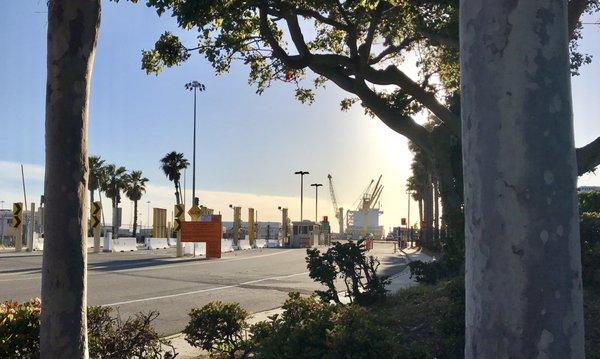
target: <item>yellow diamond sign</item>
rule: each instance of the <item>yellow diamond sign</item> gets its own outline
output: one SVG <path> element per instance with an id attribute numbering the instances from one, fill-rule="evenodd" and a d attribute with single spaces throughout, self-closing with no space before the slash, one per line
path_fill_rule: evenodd
<path id="1" fill-rule="evenodd" d="M 197 221 L 199 218 L 201 214 L 201 211 L 199 207 L 195 205 L 193 206 L 192 206 L 188 212 L 188 213 L 191 217 L 193 221 Z"/>

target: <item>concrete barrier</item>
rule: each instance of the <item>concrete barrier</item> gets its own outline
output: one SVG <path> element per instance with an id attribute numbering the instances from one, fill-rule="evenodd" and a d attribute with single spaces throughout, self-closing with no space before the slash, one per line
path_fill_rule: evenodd
<path id="1" fill-rule="evenodd" d="M 250 245 L 249 240 L 239 240 L 238 246 L 240 250 L 249 250 L 253 248 Z"/>
<path id="2" fill-rule="evenodd" d="M 233 240 L 231 239 L 222 239 L 221 242 L 221 252 L 230 252 L 234 251 L 233 242 Z"/>
<path id="3" fill-rule="evenodd" d="M 168 238 L 168 245 L 171 247 L 176 247 L 177 245 L 177 238 Z"/>
<path id="4" fill-rule="evenodd" d="M 43 251 L 44 243 L 44 238 L 40 238 L 39 235 L 40 234 L 35 232 L 34 231 L 33 236 L 32 250 L 37 251 Z"/>
<path id="5" fill-rule="evenodd" d="M 184 254 L 187 255 L 206 256 L 206 243 L 202 242 L 195 243 L 191 243 L 187 242 L 189 243 L 184 243 Z"/>
<path id="6" fill-rule="evenodd" d="M 106 232 L 106 235 L 104 236 L 102 241 L 103 245 L 103 251 L 106 252 L 111 252 L 113 251 L 112 232 Z"/>
<path id="7" fill-rule="evenodd" d="M 278 240 L 267 240 L 266 243 L 266 247 L 269 248 L 275 248 L 280 247 L 280 244 Z"/>
<path id="8" fill-rule="evenodd" d="M 266 240 L 264 239 L 256 239 L 254 244 L 255 248 L 265 248 L 266 246 Z"/>
<path id="9" fill-rule="evenodd" d="M 137 251 L 137 245 L 136 238 L 132 237 L 122 237 L 115 239 L 111 239 L 111 247 L 109 250 L 112 252 L 120 252 L 133 251 Z"/>
<path id="10" fill-rule="evenodd" d="M 168 249 L 169 247 L 168 239 L 166 238 L 147 238 L 145 239 L 144 248 L 147 250 L 164 249 Z"/>

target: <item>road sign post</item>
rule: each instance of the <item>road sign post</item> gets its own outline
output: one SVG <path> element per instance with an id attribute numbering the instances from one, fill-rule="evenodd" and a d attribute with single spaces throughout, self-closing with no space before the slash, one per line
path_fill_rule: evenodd
<path id="1" fill-rule="evenodd" d="M 182 203 L 178 205 L 175 205 L 174 210 L 174 229 L 177 233 L 177 246 L 176 253 L 177 257 L 183 257 L 183 245 L 181 241 L 181 222 L 185 221 L 185 207 Z"/>
<path id="2" fill-rule="evenodd" d="M 90 209 L 91 211 L 91 216 L 90 223 L 93 230 L 94 236 L 94 253 L 100 253 L 100 233 L 101 225 L 100 227 L 101 219 L 101 202 L 93 202 Z"/>
<path id="3" fill-rule="evenodd" d="M 34 247 L 33 238 L 35 222 L 35 204 L 31 203 L 30 219 L 28 227 L 27 246 L 27 247 L 26 251 L 29 252 L 33 251 L 33 245 Z"/>
<path id="4" fill-rule="evenodd" d="M 23 210 L 23 203 L 19 202 L 20 203 L 13 203 L 13 217 L 11 225 L 15 230 L 15 251 L 18 252 L 22 251 L 23 237 L 23 228 L 22 224 Z"/>

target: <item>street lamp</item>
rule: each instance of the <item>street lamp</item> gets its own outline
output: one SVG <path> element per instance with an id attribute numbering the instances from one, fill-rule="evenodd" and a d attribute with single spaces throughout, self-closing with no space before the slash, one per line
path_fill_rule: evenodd
<path id="1" fill-rule="evenodd" d="M 3 208 L 4 210 L 4 201 L 3 199 L 0 203 L 1 207 L 0 208 L 2 210 L 0 213 L 0 221 L 1 227 L 0 240 L 0 244 L 4 245 L 4 224 L 5 220 L 4 213 Z"/>
<path id="2" fill-rule="evenodd" d="M 197 81 L 191 81 L 193 82 L 186 83 L 185 86 L 186 89 L 194 92 L 194 105 L 193 138 L 193 168 L 192 191 L 192 198 L 193 196 L 192 206 L 198 206 L 198 201 L 195 195 L 195 178 L 196 170 L 195 172 L 196 156 L 196 105 L 197 91 L 205 91 L 205 86 Z"/>
<path id="3" fill-rule="evenodd" d="M 150 223 L 149 216 L 150 218 L 150 205 L 151 201 L 148 200 L 147 203 L 147 223 L 149 228 L 151 228 Z"/>
<path id="4" fill-rule="evenodd" d="M 323 185 L 319 183 L 314 183 L 309 186 L 311 186 L 315 187 L 315 223 L 318 222 L 318 188 Z"/>
<path id="5" fill-rule="evenodd" d="M 301 212 L 300 219 L 302 222 L 303 218 L 303 179 L 304 175 L 306 175 L 310 173 L 306 171 L 297 171 L 293 174 L 300 175 L 301 177 Z"/>
<path id="6" fill-rule="evenodd" d="M 407 223 L 407 242 L 410 242 L 412 239 L 412 232 L 410 222 L 410 208 L 411 196 L 413 192 L 413 191 L 407 189 L 406 191 L 408 204 Z"/>

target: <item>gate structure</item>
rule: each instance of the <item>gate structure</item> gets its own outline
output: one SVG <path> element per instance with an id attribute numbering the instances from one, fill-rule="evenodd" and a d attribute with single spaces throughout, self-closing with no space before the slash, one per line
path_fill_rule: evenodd
<path id="1" fill-rule="evenodd" d="M 189 221 L 181 222 L 181 242 L 206 242 L 206 258 L 221 258 L 222 218 L 221 220 L 221 215 L 206 215 L 201 216 L 200 221 Z"/>

